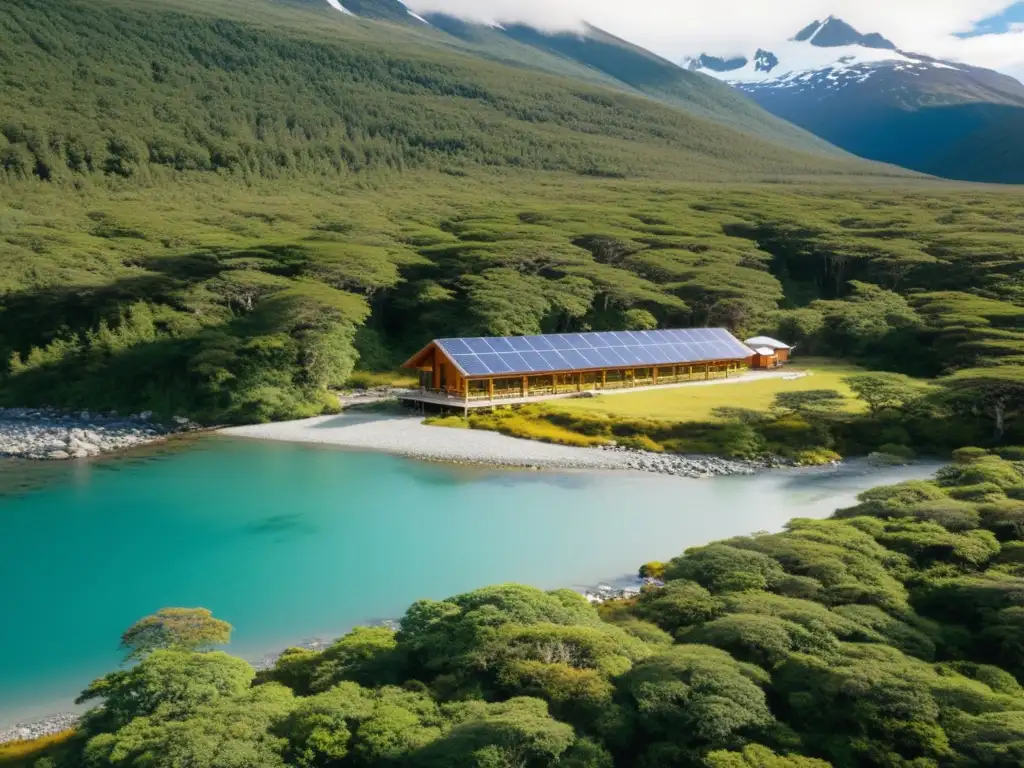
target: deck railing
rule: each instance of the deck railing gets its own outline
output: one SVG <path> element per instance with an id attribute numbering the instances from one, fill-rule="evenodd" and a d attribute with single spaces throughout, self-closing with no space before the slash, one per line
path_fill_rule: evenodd
<path id="1" fill-rule="evenodd" d="M 710 366 L 676 366 L 669 368 L 659 368 L 656 376 L 652 369 L 636 369 L 643 372 L 638 376 L 627 370 L 610 370 L 600 373 L 545 375 L 546 382 L 531 384 L 531 380 L 542 378 L 534 376 L 527 377 L 527 391 L 523 392 L 522 384 L 508 382 L 519 382 L 521 377 L 509 377 L 498 379 L 493 383 L 477 380 L 466 383 L 467 389 L 453 390 L 431 390 L 421 386 L 420 392 L 442 398 L 455 404 L 469 402 L 495 402 L 575 394 L 582 392 L 641 388 L 725 378 L 745 368 L 740 362 Z M 498 382 L 504 382 L 504 386 L 494 386 Z"/>

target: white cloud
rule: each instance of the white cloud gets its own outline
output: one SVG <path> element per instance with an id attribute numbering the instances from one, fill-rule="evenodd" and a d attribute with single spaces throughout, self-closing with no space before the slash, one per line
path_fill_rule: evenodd
<path id="1" fill-rule="evenodd" d="M 583 19 L 673 60 L 704 51 L 721 54 L 751 53 L 758 47 L 789 38 L 809 22 L 832 15 L 839 16 L 863 32 L 880 32 L 904 49 L 998 69 L 1024 78 L 1024 25 L 1014 25 L 1009 33 L 961 39 L 955 33 L 969 31 L 977 21 L 996 15 L 1015 3 L 1011 0 L 807 0 L 713 0 L 497 0 L 408 0 L 407 4 L 417 12 L 444 12 L 482 22 L 521 21 L 548 29 L 578 29 Z"/>

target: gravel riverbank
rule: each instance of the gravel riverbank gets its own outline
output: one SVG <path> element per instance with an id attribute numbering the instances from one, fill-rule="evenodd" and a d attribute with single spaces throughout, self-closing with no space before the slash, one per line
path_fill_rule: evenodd
<path id="1" fill-rule="evenodd" d="M 170 425 L 154 422 L 151 412 L 124 417 L 112 414 L 91 413 L 87 411 L 68 413 L 48 409 L 0 408 L 0 457 L 42 460 L 65 460 L 75 458 L 86 458 L 163 440 L 172 434 L 195 429 L 195 425 L 180 416 Z"/>
<path id="2" fill-rule="evenodd" d="M 27 723 L 19 723 L 5 729 L 0 729 L 0 744 L 21 741 L 29 741 L 38 739 L 75 728 L 80 720 L 79 716 L 72 713 L 58 713 Z"/>
<path id="3" fill-rule="evenodd" d="M 709 456 L 682 456 L 640 452 L 615 447 L 587 448 L 556 445 L 511 437 L 488 431 L 430 426 L 423 423 L 420 417 L 351 412 L 336 416 L 327 416 L 297 421 L 235 427 L 219 430 L 222 434 L 239 437 L 300 443 L 333 445 L 356 449 L 379 451 L 423 460 L 462 464 L 507 467 L 561 469 L 633 470 L 688 477 L 707 477 L 719 475 L 747 475 L 779 463 L 770 461 L 758 462 L 733 461 Z"/>

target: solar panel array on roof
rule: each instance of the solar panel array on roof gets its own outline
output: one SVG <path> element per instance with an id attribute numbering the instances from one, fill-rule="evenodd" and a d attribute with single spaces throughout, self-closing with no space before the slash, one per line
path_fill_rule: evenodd
<path id="1" fill-rule="evenodd" d="M 466 376 L 507 376 L 560 371 L 654 366 L 718 360 L 738 360 L 750 357 L 754 352 L 724 329 L 688 329 L 684 330 L 604 332 L 530 336 L 441 339 L 436 342 Z"/>

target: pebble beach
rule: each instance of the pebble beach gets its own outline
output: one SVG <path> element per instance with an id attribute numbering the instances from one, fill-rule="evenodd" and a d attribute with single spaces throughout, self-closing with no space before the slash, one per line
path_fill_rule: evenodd
<path id="1" fill-rule="evenodd" d="M 272 423 L 222 429 L 219 433 L 234 437 L 336 446 L 360 450 L 379 451 L 421 460 L 484 466 L 572 470 L 625 470 L 642 471 L 696 478 L 726 475 L 746 475 L 780 464 L 770 460 L 755 462 L 729 460 L 711 456 L 684 456 L 652 453 L 613 447 L 587 448 L 557 445 L 512 437 L 484 430 L 446 428 L 424 424 L 420 417 L 351 411 L 335 416 L 326 416 L 296 421 Z"/>
<path id="2" fill-rule="evenodd" d="M 169 435 L 198 428 L 186 418 L 178 417 L 169 424 L 161 424 L 154 421 L 152 412 L 122 417 L 116 414 L 81 412 L 65 412 L 52 409 L 0 408 L 0 457 L 40 460 L 63 460 L 88 458 L 165 440 Z"/>

